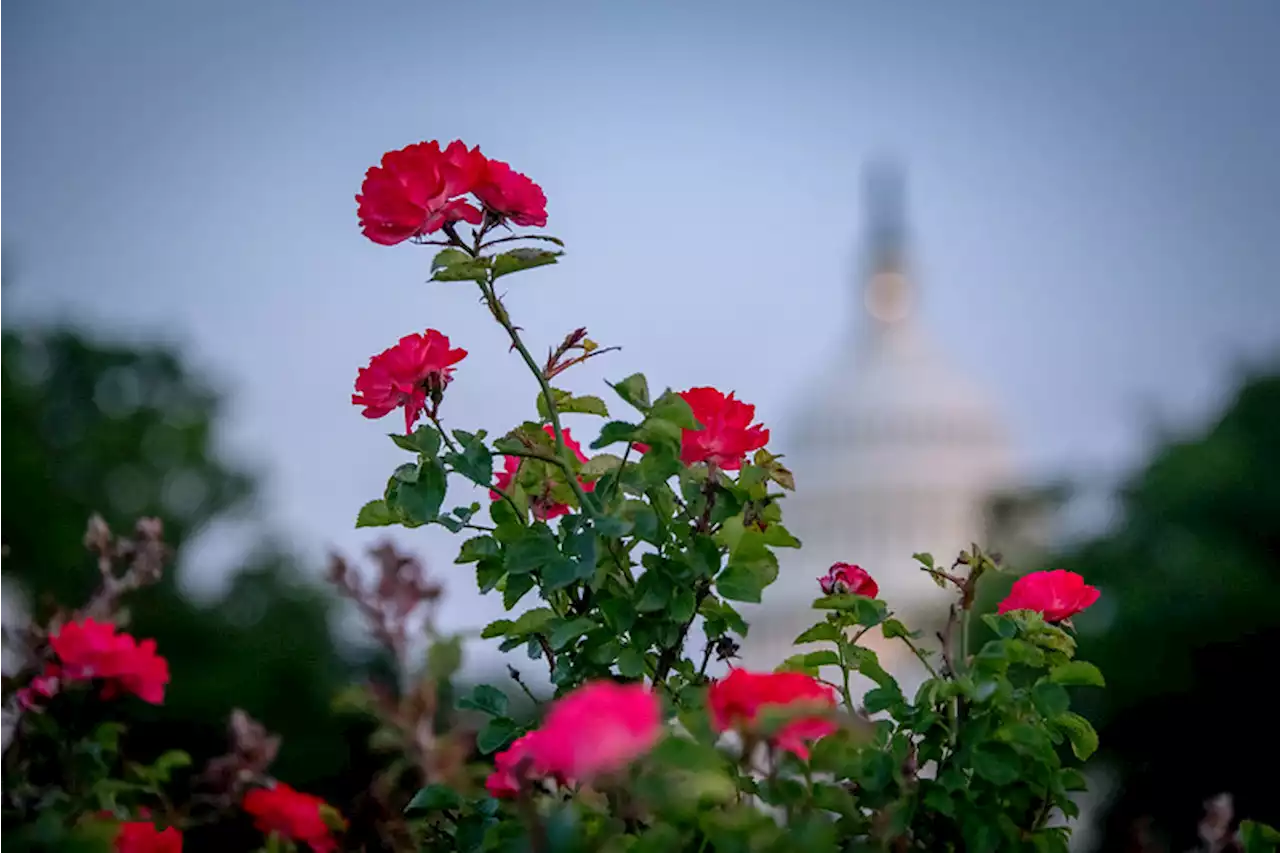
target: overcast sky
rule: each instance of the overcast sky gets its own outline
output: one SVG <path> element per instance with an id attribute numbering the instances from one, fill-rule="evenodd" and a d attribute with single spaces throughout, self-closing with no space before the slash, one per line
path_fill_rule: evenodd
<path id="1" fill-rule="evenodd" d="M 911 222 L 926 323 L 955 363 L 993 391 L 1030 476 L 1116 470 L 1139 458 L 1152 421 L 1193 424 L 1219 406 L 1243 363 L 1275 357 L 1280 346 L 1280 108 L 1280 5 L 1270 0 L 1047 3 L 556 3 L 144 2 L 97 3 L 8 0 L 3 7 L 3 242 L 17 286 L 5 288 L 4 320 L 70 318 L 125 336 L 175 341 L 234 394 L 224 437 L 228 452 L 263 471 L 265 516 L 302 549 L 359 548 L 376 534 L 350 530 L 357 506 L 378 493 L 400 455 L 383 436 L 395 422 L 369 423 L 348 402 L 356 367 L 403 334 L 433 325 L 471 351 L 448 395 L 453 425 L 504 430 L 532 409 L 533 387 L 466 285 L 426 285 L 429 249 L 375 246 L 358 235 L 354 199 L 364 171 L 385 150 L 423 139 L 460 137 L 532 176 L 547 190 L 551 230 L 569 243 L 564 265 L 517 278 L 508 305 L 539 352 L 576 324 L 625 351 L 576 374 L 576 390 L 644 368 L 655 385 L 718 384 L 757 404 L 785 450 L 791 404 L 852 330 L 860 171 L 868 156 L 889 151 L 909 167 Z M 451 554 L 440 536 L 405 534 L 443 565 Z"/>

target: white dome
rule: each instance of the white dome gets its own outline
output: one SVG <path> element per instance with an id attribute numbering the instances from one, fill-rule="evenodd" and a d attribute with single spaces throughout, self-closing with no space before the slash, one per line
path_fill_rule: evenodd
<path id="1" fill-rule="evenodd" d="M 866 311 L 856 345 L 845 349 L 815 383 L 779 445 L 796 477 L 797 491 L 783 503 L 785 524 L 804 543 L 801 551 L 780 553 L 780 577 L 765 593 L 763 605 L 745 608 L 751 630 L 743 649 L 747 666 L 770 668 L 794 652 L 792 638 L 819 618 L 808 606 L 820 593 L 815 579 L 834 561 L 856 563 L 867 569 L 880 585 L 880 596 L 911 622 L 944 614 L 954 594 L 939 590 L 914 562 L 912 554 L 926 550 L 948 564 L 960 550 L 985 538 L 985 504 L 992 492 L 1013 486 L 1010 444 L 995 406 L 986 394 L 958 370 L 941 343 L 920 329 L 912 312 L 913 286 L 906 272 L 901 223 L 895 219 L 899 198 L 880 199 L 882 220 L 872 211 L 871 269 L 864 288 Z M 899 643 L 891 645 L 890 658 L 900 657 Z"/>

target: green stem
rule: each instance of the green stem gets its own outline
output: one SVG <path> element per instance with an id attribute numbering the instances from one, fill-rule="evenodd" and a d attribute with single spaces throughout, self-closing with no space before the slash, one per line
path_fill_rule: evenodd
<path id="1" fill-rule="evenodd" d="M 839 642 L 838 649 L 842 674 L 842 683 L 841 692 L 846 706 L 850 713 L 854 713 L 856 709 L 852 698 L 850 684 L 850 673 L 846 642 Z"/>
<path id="2" fill-rule="evenodd" d="M 488 281 L 480 283 L 481 290 L 495 318 L 507 333 L 513 346 L 519 353 L 538 382 L 546 405 L 556 442 L 557 455 L 562 462 L 562 468 L 570 472 L 567 477 L 568 483 L 575 495 L 582 513 L 591 518 L 593 513 L 581 484 L 572 472 L 559 415 L 550 384 L 542 370 L 521 339 L 519 333 L 495 293 L 490 270 Z"/>
<path id="3" fill-rule="evenodd" d="M 452 453 L 458 453 L 458 448 L 442 425 L 437 415 L 427 415 L 438 432 L 446 446 Z"/>

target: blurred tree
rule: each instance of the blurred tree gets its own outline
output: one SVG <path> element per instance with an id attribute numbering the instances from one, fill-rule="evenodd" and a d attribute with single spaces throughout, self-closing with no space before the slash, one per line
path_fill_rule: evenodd
<path id="1" fill-rule="evenodd" d="M 1105 691 L 1081 691 L 1086 712 L 1098 726 L 1103 748 L 1098 758 L 1119 772 L 1106 820 L 1104 850 L 1167 849 L 1177 851 L 1197 848 L 1196 827 L 1208 799 L 1226 791 L 1234 796 L 1236 817 L 1280 823 L 1279 736 L 1265 696 L 1280 646 L 1280 398 L 1280 374 L 1247 380 L 1219 420 L 1202 434 L 1163 446 L 1120 490 L 1115 524 L 1109 533 L 1068 548 L 1044 564 L 1079 572 L 1103 591 L 1099 604 L 1076 619 L 1082 656 L 1100 665 L 1109 682 Z M 993 607 L 1007 588 L 983 590 L 983 599 Z M 1139 830 L 1159 846 L 1144 847 L 1134 837 Z"/>
<path id="2" fill-rule="evenodd" d="M 141 514 L 161 517 L 176 556 L 161 583 L 136 593 L 129 601 L 135 634 L 155 638 L 175 673 L 163 707 L 137 705 L 148 725 L 134 725 L 132 747 L 144 755 L 175 747 L 190 751 L 198 763 L 225 750 L 227 718 L 233 707 L 242 707 L 285 738 L 273 772 L 296 786 L 328 797 L 340 805 L 362 788 L 369 771 L 352 767 L 362 759 L 363 735 L 331 712 L 331 700 L 351 674 L 335 650 L 328 626 L 329 597 L 302 579 L 289 555 L 271 549 L 252 555 L 224 598 L 205 606 L 190 602 L 178 592 L 185 544 L 214 521 L 251 505 L 253 478 L 220 459 L 214 450 L 214 426 L 221 406 L 220 396 L 167 349 L 100 344 L 69 328 L 3 332 L 1 426 L 4 438 L 2 454 L 3 541 L 10 552 L 2 564 L 6 581 L 19 584 L 39 611 L 52 601 L 73 606 L 82 603 L 97 583 L 97 570 L 81 544 L 86 520 L 95 510 L 123 534 Z"/>

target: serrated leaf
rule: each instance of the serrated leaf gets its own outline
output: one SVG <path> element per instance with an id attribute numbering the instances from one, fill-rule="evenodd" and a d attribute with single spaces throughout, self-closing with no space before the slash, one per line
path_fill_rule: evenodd
<path id="1" fill-rule="evenodd" d="M 608 417 L 607 405 L 600 397 L 592 395 L 576 396 L 569 392 L 553 388 L 552 393 L 557 410 L 562 413 L 580 413 L 597 415 L 603 417 Z M 540 392 L 536 399 L 536 405 L 539 416 L 545 420 L 550 420 L 550 412 L 547 406 L 545 397 Z"/>
<path id="2" fill-rule="evenodd" d="M 433 521 L 438 514 L 446 494 L 447 486 L 445 471 L 436 461 L 425 460 L 418 468 L 414 482 L 406 482 L 401 477 L 401 483 L 396 492 L 395 505 L 410 520 L 421 524 Z"/>
<path id="3" fill-rule="evenodd" d="M 483 628 L 480 636 L 483 639 L 489 639 L 506 635 L 513 627 L 515 623 L 511 620 L 504 619 L 500 619 L 490 623 Z"/>
<path id="4" fill-rule="evenodd" d="M 472 256 L 460 249 L 450 247 L 442 250 L 437 253 L 433 259 L 431 266 L 432 271 L 434 271 L 460 263 L 468 262 L 472 260 Z"/>
<path id="5" fill-rule="evenodd" d="M 1099 669 L 1094 665 L 1085 661 L 1071 661 L 1053 668 L 1048 675 L 1053 683 L 1069 686 L 1084 686 L 1105 687 L 1105 680 Z"/>
<path id="6" fill-rule="evenodd" d="M 636 425 L 620 421 L 612 421 L 607 423 L 602 427 L 599 437 L 589 445 L 593 449 L 599 449 L 615 443 L 632 441 L 637 429 Z"/>
<path id="7" fill-rule="evenodd" d="M 476 747 L 483 754 L 490 754 L 505 746 L 516 737 L 519 730 L 514 720 L 502 717 L 496 717 L 489 720 L 477 735 L 476 740 Z"/>
<path id="8" fill-rule="evenodd" d="M 458 555 L 454 562 L 460 564 L 475 562 L 487 557 L 493 557 L 499 554 L 500 547 L 496 539 L 488 535 L 480 535 L 467 540 L 462 544 Z"/>
<path id="9" fill-rule="evenodd" d="M 556 625 L 551 631 L 549 642 L 553 650 L 559 651 L 571 642 L 596 627 L 596 623 L 584 616 Z"/>
<path id="10" fill-rule="evenodd" d="M 482 684 L 476 686 L 469 694 L 459 697 L 456 703 L 456 708 L 476 710 L 494 717 L 505 715 L 508 705 L 508 698 L 506 694 L 496 688 L 489 685 Z"/>
<path id="11" fill-rule="evenodd" d="M 762 599 L 763 590 L 776 580 L 778 573 L 778 565 L 765 562 L 754 562 L 750 563 L 732 563 L 724 569 L 715 581 L 716 589 L 722 597 L 729 600 L 759 603 Z"/>
<path id="12" fill-rule="evenodd" d="M 1001 786 L 1012 784 L 1021 777 L 1021 761 L 1018 755 L 1011 747 L 998 743 L 984 743 L 974 750 L 972 758 L 972 765 L 975 773 L 993 784 Z"/>
<path id="13" fill-rule="evenodd" d="M 1068 711 L 1070 706 L 1070 700 L 1066 690 L 1059 684 L 1046 681 L 1041 681 L 1032 688 L 1032 696 L 1033 704 L 1043 717 L 1052 719 Z"/>
<path id="14" fill-rule="evenodd" d="M 622 459 L 614 454 L 602 453 L 591 457 L 587 462 L 583 464 L 580 472 L 582 476 L 589 478 L 597 478 L 621 467 Z"/>
<path id="15" fill-rule="evenodd" d="M 1087 760 L 1096 750 L 1098 746 L 1098 736 L 1090 723 L 1083 717 L 1073 712 L 1068 712 L 1057 717 L 1053 721 L 1064 733 L 1070 742 L 1074 753 L 1080 760 Z"/>
<path id="16" fill-rule="evenodd" d="M 800 645 L 811 642 L 826 641 L 838 642 L 842 639 L 843 635 L 839 628 L 829 622 L 823 622 L 815 625 L 806 630 L 793 641 L 793 645 Z"/>
<path id="17" fill-rule="evenodd" d="M 393 525 L 399 521 L 384 499 L 378 499 L 367 502 L 359 511 L 356 522 L 356 528 Z"/>
<path id="18" fill-rule="evenodd" d="M 546 607 L 541 607 L 530 610 L 519 616 L 511 627 L 508 633 L 513 636 L 524 636 L 535 633 L 543 632 L 547 626 L 555 617 L 554 611 Z"/>
<path id="19" fill-rule="evenodd" d="M 492 260 L 493 274 L 494 279 L 516 272 L 537 267 L 556 263 L 563 252 L 552 251 L 534 248 L 517 248 L 495 255 Z"/>
<path id="20" fill-rule="evenodd" d="M 627 403 L 643 412 L 647 412 L 651 407 L 648 384 L 645 376 L 640 373 L 636 373 L 611 386 L 618 395 Z"/>
<path id="21" fill-rule="evenodd" d="M 447 809 L 457 809 L 461 807 L 462 801 L 459 794 L 443 784 L 432 784 L 418 790 L 405 809 L 405 815 L 419 815 Z"/>
<path id="22" fill-rule="evenodd" d="M 645 673 L 645 662 L 643 654 L 632 646 L 621 649 L 616 662 L 619 674 L 627 678 L 639 678 Z"/>
<path id="23" fill-rule="evenodd" d="M 883 636 L 887 639 L 903 637 L 910 638 L 910 633 L 904 624 L 898 619 L 892 618 L 884 621 L 882 628 Z"/>

